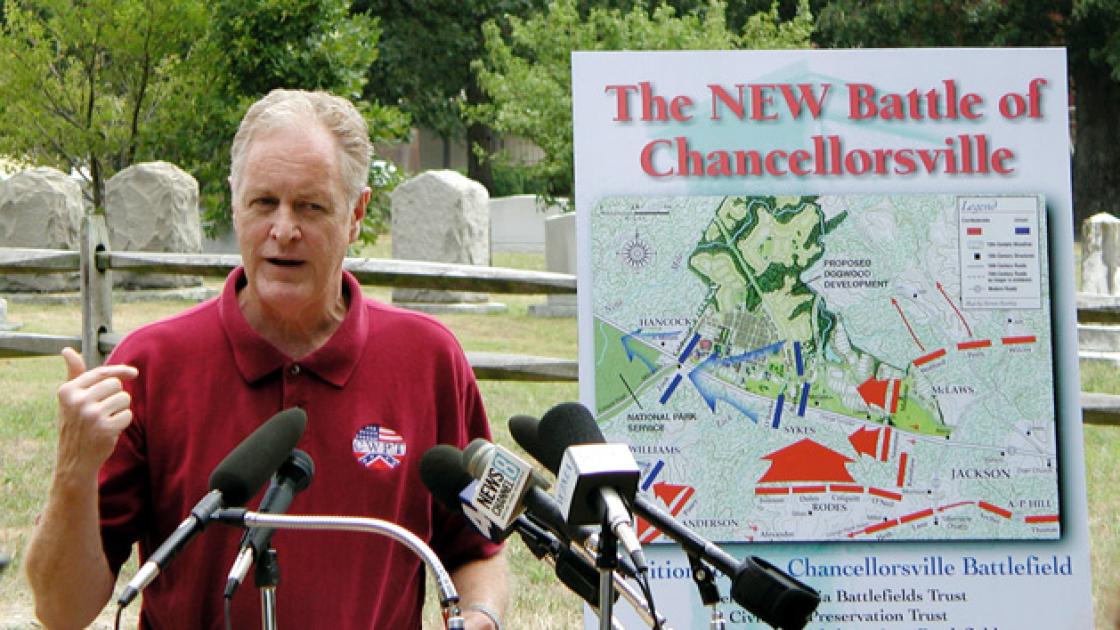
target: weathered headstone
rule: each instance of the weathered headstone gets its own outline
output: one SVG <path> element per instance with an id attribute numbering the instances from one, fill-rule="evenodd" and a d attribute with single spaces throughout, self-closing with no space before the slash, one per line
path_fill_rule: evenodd
<path id="1" fill-rule="evenodd" d="M 527 194 L 493 198 L 489 200 L 490 223 L 490 247 L 493 252 L 544 253 L 546 240 L 545 223 L 547 219 L 562 213 L 566 210 L 567 201 L 559 198 L 554 204 L 547 204 L 540 196 Z"/>
<path id="2" fill-rule="evenodd" d="M 7 320 L 7 300 L 3 298 L 0 298 L 0 332 L 17 330 L 22 327 L 21 323 L 12 322 Z"/>
<path id="3" fill-rule="evenodd" d="M 570 212 L 548 218 L 545 223 L 545 248 L 546 270 L 553 272 L 572 274 L 577 274 L 576 231 L 575 213 Z M 530 305 L 528 313 L 541 317 L 572 317 L 576 315 L 577 307 L 577 298 L 575 294 L 549 294 L 546 303 Z"/>
<path id="4" fill-rule="evenodd" d="M 1120 296 L 1120 220 L 1108 213 L 1098 213 L 1085 221 L 1082 225 L 1082 249 L 1081 262 L 1082 292 L 1103 295 Z"/>
<path id="5" fill-rule="evenodd" d="M 1110 303 L 1114 305 L 1120 302 L 1120 220 L 1108 213 L 1098 213 L 1082 223 L 1081 256 L 1081 291 L 1087 299 L 1098 304 Z M 1079 322 L 1077 327 L 1079 355 L 1082 360 L 1103 361 L 1114 366 L 1120 364 L 1120 326 L 1111 323 Z"/>
<path id="6" fill-rule="evenodd" d="M 426 172 L 399 185 L 392 193 L 392 255 L 397 259 L 476 265 L 490 265 L 488 194 L 485 187 L 455 171 L 437 170 Z M 503 310 L 506 306 L 490 302 L 488 293 L 419 289 L 393 289 L 392 299 L 395 304 L 428 312 Z"/>
<path id="7" fill-rule="evenodd" d="M 79 245 L 83 210 L 82 194 L 79 183 L 64 173 L 52 168 L 41 167 L 26 170 L 16 174 L 0 183 L 0 246 L 8 247 L 77 250 Z M 5 274 L 0 277 L 0 291 L 25 292 L 50 292 L 79 290 L 80 284 L 79 273 L 73 272 L 44 274 Z"/>
<path id="8" fill-rule="evenodd" d="M 150 162 L 133 165 L 119 172 L 106 183 L 105 201 L 107 226 L 109 230 L 111 248 L 116 251 L 200 253 L 202 237 L 198 206 L 199 193 L 197 181 L 188 173 L 167 162 Z M 120 287 L 147 289 L 201 286 L 201 278 L 197 276 L 114 272 L 114 285 Z"/>

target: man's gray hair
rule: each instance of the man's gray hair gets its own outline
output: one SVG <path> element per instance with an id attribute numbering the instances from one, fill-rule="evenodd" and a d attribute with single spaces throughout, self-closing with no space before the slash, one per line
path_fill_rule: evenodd
<path id="1" fill-rule="evenodd" d="M 270 129 L 305 126 L 317 122 L 333 136 L 339 148 L 339 170 L 348 204 L 353 205 L 367 184 L 372 151 L 367 124 L 355 106 L 349 100 L 320 91 L 275 89 L 249 107 L 241 122 L 231 147 L 231 185 L 236 191 L 241 181 L 241 174 L 248 148 L 257 135 Z"/>

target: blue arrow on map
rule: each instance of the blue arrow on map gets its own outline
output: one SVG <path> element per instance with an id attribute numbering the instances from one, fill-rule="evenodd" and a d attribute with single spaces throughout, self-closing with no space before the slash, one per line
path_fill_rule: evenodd
<path id="1" fill-rule="evenodd" d="M 636 356 L 646 366 L 650 373 L 655 372 L 655 367 L 651 361 L 641 353 L 636 351 L 632 345 L 642 332 L 641 327 L 632 332 L 621 336 L 621 342 L 626 352 L 628 361 L 632 362 Z"/>
<path id="2" fill-rule="evenodd" d="M 757 423 L 757 416 L 740 401 L 732 397 L 723 394 L 721 386 L 709 387 L 707 381 L 707 375 L 698 368 L 688 374 L 689 379 L 705 401 L 711 411 L 714 412 L 717 400 L 721 400 L 734 408 L 741 413 Z"/>
<path id="3" fill-rule="evenodd" d="M 722 394 L 722 388 L 709 388 L 705 378 L 714 369 L 751 361 L 777 353 L 782 349 L 785 341 L 779 341 L 767 346 L 739 354 L 721 358 L 715 353 L 710 355 L 688 374 L 690 380 L 705 401 L 711 411 L 715 411 L 716 400 L 722 400 L 757 423 L 757 417 L 741 402 L 732 397 Z"/>
<path id="4" fill-rule="evenodd" d="M 779 341 L 770 345 L 740 354 L 727 357 L 718 361 L 717 367 L 723 367 L 751 361 L 779 352 L 784 345 L 784 341 Z"/>

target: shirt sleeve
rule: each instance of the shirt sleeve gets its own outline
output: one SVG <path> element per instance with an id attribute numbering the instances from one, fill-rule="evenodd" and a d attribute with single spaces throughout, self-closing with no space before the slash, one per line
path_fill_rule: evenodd
<path id="1" fill-rule="evenodd" d="M 503 544 L 491 542 L 474 529 L 460 511 L 452 512 L 433 501 L 433 530 L 432 547 L 449 572 L 469 562 L 487 558 L 499 553 Z M 440 442 L 453 444 L 462 450 L 472 439 L 481 438 L 491 441 L 491 433 L 481 396 L 470 365 L 460 349 L 458 353 L 458 364 L 454 371 L 458 384 L 457 408 L 452 425 L 440 427 Z"/>

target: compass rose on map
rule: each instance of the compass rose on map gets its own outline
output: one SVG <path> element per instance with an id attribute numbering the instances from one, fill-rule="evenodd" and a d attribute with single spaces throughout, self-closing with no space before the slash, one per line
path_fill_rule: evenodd
<path id="1" fill-rule="evenodd" d="M 629 266 L 636 269 L 644 267 L 651 263 L 654 257 L 655 252 L 648 242 L 643 239 L 637 231 L 636 231 L 633 237 L 625 242 L 622 247 L 620 253 L 623 262 Z"/>

